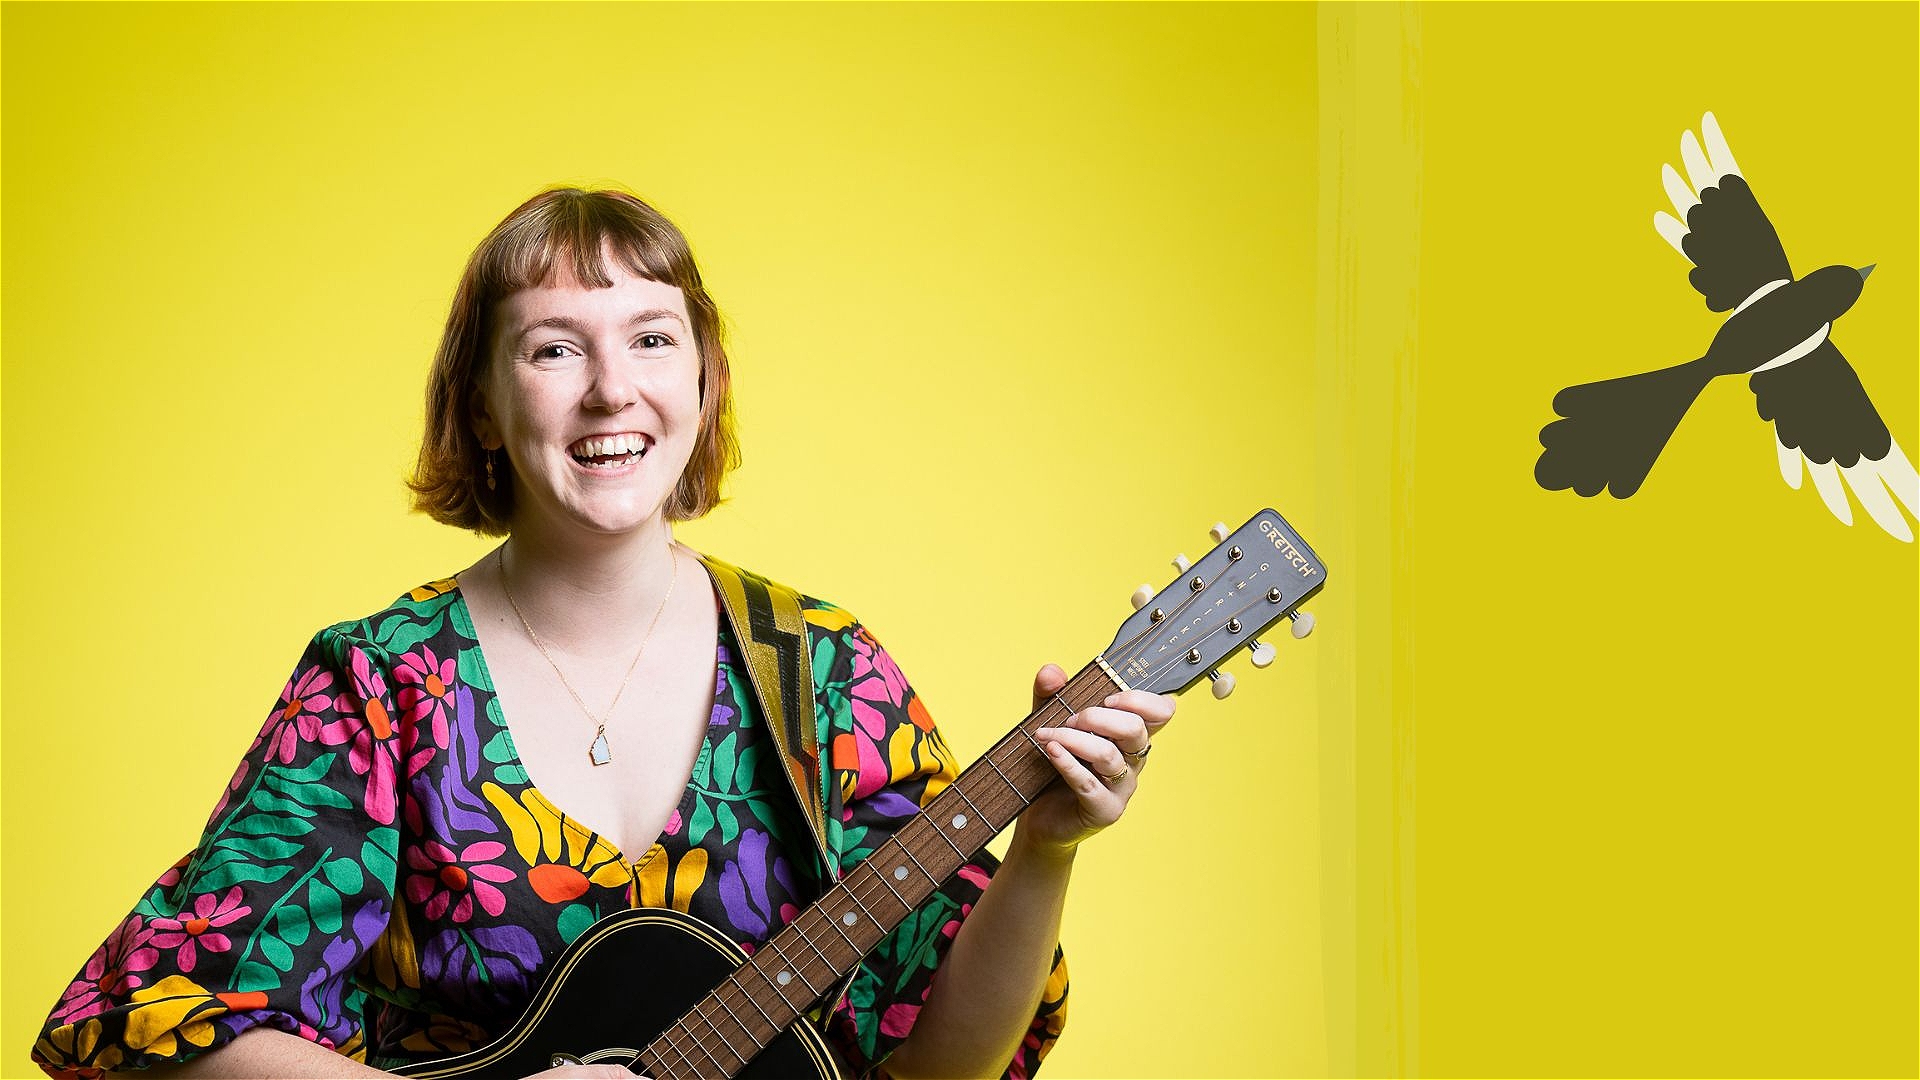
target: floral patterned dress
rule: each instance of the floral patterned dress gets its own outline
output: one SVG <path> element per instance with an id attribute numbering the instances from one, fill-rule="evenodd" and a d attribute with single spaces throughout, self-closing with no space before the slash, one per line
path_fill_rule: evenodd
<path id="1" fill-rule="evenodd" d="M 633 907 L 673 908 L 701 918 L 752 952 L 825 888 L 805 821 L 784 782 L 725 612 L 721 613 L 713 714 L 687 789 L 660 839 L 636 860 L 558 809 L 530 783 L 505 722 L 465 603 L 452 579 L 422 585 L 372 617 L 326 628 L 314 637 L 210 817 L 199 844 L 158 879 L 64 990 L 33 1049 L 33 1060 L 54 1077 L 87 1077 L 193 1058 L 262 1023 L 384 1069 L 479 1048 L 512 1025 L 564 948 L 604 914 Z M 843 870 L 858 863 L 956 777 L 956 763 L 921 702 L 876 640 L 844 610 L 803 597 L 821 737 L 833 781 L 827 808 L 828 843 Z M 823 1026 L 855 1075 L 884 1075 L 884 1059 L 909 1033 L 942 956 L 997 864 L 983 852 L 868 955 Z M 1066 970 L 1058 949 L 1042 1002 L 1006 1077 L 1031 1077 L 1065 1023 Z"/>

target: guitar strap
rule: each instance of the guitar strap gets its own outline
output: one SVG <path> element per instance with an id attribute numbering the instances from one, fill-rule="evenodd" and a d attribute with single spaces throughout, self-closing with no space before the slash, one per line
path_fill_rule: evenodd
<path id="1" fill-rule="evenodd" d="M 797 591 L 711 556 L 698 554 L 715 584 L 741 650 L 757 700 L 779 751 L 782 772 L 806 817 L 827 888 L 838 881 L 841 873 L 826 836 L 827 781 L 831 778 L 821 770 L 815 686 L 811 669 L 811 647 Z M 851 987 L 856 972 L 850 973 L 808 1012 L 815 1022 L 822 1025 Z"/>
<path id="2" fill-rule="evenodd" d="M 713 580 L 743 653 L 757 701 L 780 753 L 781 770 L 803 811 L 816 847 L 824 880 L 831 885 L 839 880 L 839 867 L 826 835 L 826 791 L 821 766 L 811 651 L 798 594 L 787 587 L 703 553 L 700 557 Z"/>

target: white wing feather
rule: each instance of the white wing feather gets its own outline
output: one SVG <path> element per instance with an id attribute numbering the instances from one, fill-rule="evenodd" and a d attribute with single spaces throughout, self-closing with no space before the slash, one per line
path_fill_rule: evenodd
<path id="1" fill-rule="evenodd" d="M 1849 525 L 1853 524 L 1851 509 L 1836 465 L 1830 461 L 1822 463 L 1805 460 L 1806 467 L 1822 500 L 1831 512 L 1843 523 Z"/>
<path id="2" fill-rule="evenodd" d="M 1709 111 L 1704 115 L 1702 123 L 1702 134 L 1706 153 L 1717 180 L 1728 175 L 1742 175 L 1714 115 Z"/>

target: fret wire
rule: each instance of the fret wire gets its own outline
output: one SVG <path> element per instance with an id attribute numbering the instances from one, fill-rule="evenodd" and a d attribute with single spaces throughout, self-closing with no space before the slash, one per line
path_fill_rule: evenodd
<path id="1" fill-rule="evenodd" d="M 669 1040 L 669 1044 L 688 1068 L 689 1075 L 698 1077 L 700 1072 L 692 1057 L 681 1044 L 682 1039 L 678 1036 L 674 1036 Z M 685 1041 L 691 1043 L 695 1048 L 699 1048 L 699 1040 L 694 1036 L 691 1028 L 687 1027 L 684 1018 L 675 1026 L 685 1033 Z M 670 1027 L 669 1032 L 675 1030 Z"/>
<path id="2" fill-rule="evenodd" d="M 781 959 L 785 970 L 791 971 L 811 996 L 810 1000 L 818 997 L 821 991 L 815 988 L 805 977 L 805 965 L 795 964 L 792 960 L 777 943 L 777 938 L 769 942 L 775 955 Z M 805 941 L 805 934 L 800 934 L 801 939 Z"/>
<path id="3" fill-rule="evenodd" d="M 940 880 L 930 873 L 914 854 L 912 848 L 897 836 L 894 842 L 900 845 L 902 851 L 934 888 L 938 888 Z"/>
<path id="4" fill-rule="evenodd" d="M 878 921 L 874 919 L 871 913 L 861 901 L 851 884 L 844 884 L 845 891 L 855 907 L 859 909 L 861 915 L 866 918 L 868 922 L 878 926 Z"/>
<path id="5" fill-rule="evenodd" d="M 725 983 L 721 990 L 712 994 L 706 999 L 718 1006 L 727 1018 L 731 1020 L 744 1036 L 758 1048 L 765 1049 L 763 1045 L 746 1025 L 725 1001 L 723 994 Z M 729 1049 L 733 1048 L 729 1040 Z"/>
<path id="6" fill-rule="evenodd" d="M 1006 775 L 992 759 L 993 754 L 998 748 L 998 744 L 988 750 L 980 760 L 985 762 L 988 766 L 1015 794 L 1024 798 L 1024 792 L 1016 785 Z"/>
<path id="7" fill-rule="evenodd" d="M 724 1073 L 725 1069 L 714 1055 L 706 1041 L 696 1036 L 691 1028 L 686 1028 L 689 1039 L 695 1049 L 713 1065 L 716 1072 Z M 711 1021 L 701 1013 L 700 1009 L 696 1008 L 691 1015 L 700 1015 L 702 1019 L 707 1021 L 708 1026 L 714 1033 L 715 1039 L 724 1045 L 725 1041 Z M 694 1072 L 698 1075 L 700 1070 L 696 1067 Z M 694 1064 L 689 1056 L 689 1065 Z M 684 1018 L 681 1025 L 684 1026 Z"/>
<path id="8" fill-rule="evenodd" d="M 830 917 L 830 913 L 823 912 L 823 915 L 828 916 L 828 923 L 839 935 L 856 953 L 856 962 L 859 955 L 864 955 L 864 950 L 846 934 L 839 919 Z"/>
<path id="9" fill-rule="evenodd" d="M 651 1047 L 641 1049 L 641 1052 L 626 1064 L 629 1071 L 650 1076 L 657 1080 L 676 1080 L 676 1075 L 667 1071 L 672 1068 L 671 1062 L 663 1058 L 648 1060 Z"/>
<path id="10" fill-rule="evenodd" d="M 961 801 L 965 803 L 975 819 L 983 823 L 991 823 L 990 817 L 981 811 L 968 797 L 961 784 L 956 783 L 949 786 L 948 790 L 954 792 Z"/>
<path id="11" fill-rule="evenodd" d="M 902 916 L 912 911 L 912 906 L 905 903 L 885 880 L 884 876 L 873 870 L 862 876 L 878 880 L 882 886 L 883 890 L 866 889 L 866 900 L 872 902 L 885 898 L 889 893 L 904 906 Z M 856 903 L 868 917 L 874 928 L 884 932 L 887 928 L 881 921 L 873 918 L 871 914 L 871 908 L 856 896 Z M 853 887 L 850 883 L 848 891 L 853 892 Z M 869 861 L 874 857 L 870 854 Z"/>
<path id="12" fill-rule="evenodd" d="M 877 873 L 881 881 L 894 895 L 906 911 L 911 912 L 915 906 L 904 898 L 888 879 L 892 875 L 888 873 Z M 869 855 L 869 862 L 873 861 L 874 857 L 878 855 L 880 851 L 876 851 L 873 855 Z"/>
<path id="13" fill-rule="evenodd" d="M 959 857 L 964 865 L 968 859 L 968 854 L 953 841 L 938 824 L 928 818 L 928 824 L 936 834 L 940 836 L 955 852 Z"/>
<path id="14" fill-rule="evenodd" d="M 776 1035 L 780 1029 L 780 1025 L 776 1023 L 760 1004 L 752 993 L 739 979 L 740 971 L 752 969 L 753 965 L 747 963 L 737 970 L 715 994 L 724 994 L 725 989 L 730 987 L 738 990 L 757 1011 Z"/>
<path id="15" fill-rule="evenodd" d="M 800 938 L 819 959 L 824 967 L 831 972 L 838 969 L 830 959 L 812 940 L 812 933 L 804 930 L 800 932 Z M 809 914 L 814 913 L 814 909 L 810 909 Z M 795 919 L 797 924 L 799 919 Z"/>

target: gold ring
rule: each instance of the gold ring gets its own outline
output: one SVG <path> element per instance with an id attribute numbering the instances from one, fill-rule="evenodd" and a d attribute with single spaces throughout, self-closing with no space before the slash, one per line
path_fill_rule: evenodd
<path id="1" fill-rule="evenodd" d="M 1144 761 L 1150 752 L 1153 745 L 1149 742 L 1147 746 L 1140 751 L 1136 752 L 1132 752 L 1122 751 L 1124 757 L 1131 761 L 1136 762 Z"/>
<path id="2" fill-rule="evenodd" d="M 1127 777 L 1129 770 L 1124 764 L 1122 770 L 1118 773 L 1110 776 L 1101 774 L 1100 778 L 1109 785 L 1117 783 L 1123 780 Z"/>

